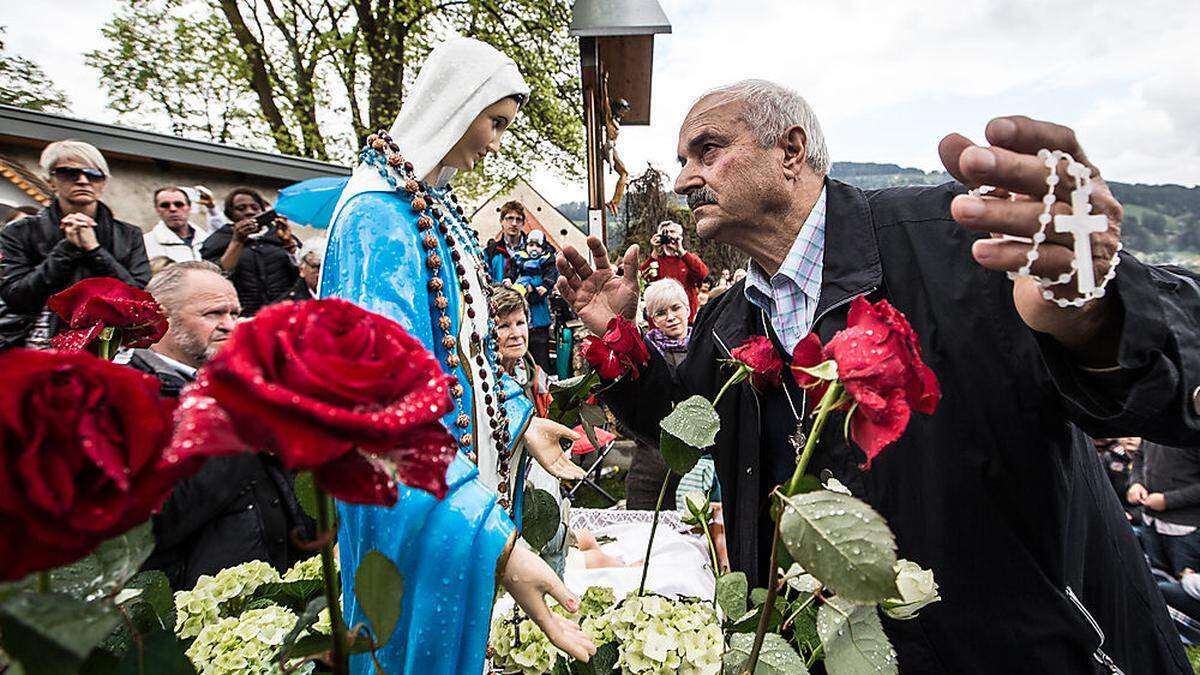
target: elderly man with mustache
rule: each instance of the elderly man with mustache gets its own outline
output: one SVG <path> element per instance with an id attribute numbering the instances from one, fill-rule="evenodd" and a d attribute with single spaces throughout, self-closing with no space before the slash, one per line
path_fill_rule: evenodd
<path id="1" fill-rule="evenodd" d="M 940 379 L 944 397 L 934 416 L 914 418 L 902 438 L 863 472 L 864 454 L 846 441 L 837 422 L 827 425 L 809 469 L 826 469 L 884 515 L 896 535 L 900 555 L 935 571 L 943 599 L 910 621 L 884 620 L 904 673 L 1190 673 L 1179 640 L 1114 495 L 1081 430 L 1096 436 L 1146 436 L 1182 446 L 1200 441 L 1200 421 L 1190 397 L 1200 383 L 1200 299 L 1194 275 L 1143 264 L 1126 253 L 1106 295 L 1076 309 L 1046 301 L 1031 277 L 1005 278 L 1025 264 L 1028 238 L 1037 231 L 1048 174 L 1038 149 L 1064 150 L 1093 170 L 1092 213 L 1106 215 L 1108 228 L 1091 239 L 1097 279 L 1102 279 L 1118 254 L 1122 211 L 1068 128 L 1022 117 L 997 117 L 986 126 L 989 148 L 952 133 L 938 148 L 946 168 L 964 185 L 994 185 L 1020 197 L 1012 201 L 968 196 L 962 184 L 865 192 L 827 177 L 830 160 L 816 115 L 798 94 L 777 84 L 751 80 L 713 90 L 695 102 L 680 130 L 678 192 L 689 196 L 700 237 L 730 244 L 752 258 L 747 277 L 700 310 L 686 359 L 673 370 L 655 353 L 638 378 L 611 382 L 604 395 L 619 420 L 651 442 L 671 404 L 695 393 L 712 398 L 727 376 L 721 362 L 750 335 L 768 335 L 785 357 L 810 330 L 827 340 L 842 327 L 852 298 L 887 299 L 908 316 L 921 339 L 925 360 Z M 782 387 L 758 393 L 746 382 L 720 400 L 721 431 L 712 450 L 723 491 L 731 562 L 759 586 L 767 580 L 771 533 L 767 496 L 796 466 L 797 438 L 808 432 L 805 393 L 787 376 Z M 594 333 L 618 315 L 631 317 L 637 302 L 637 250 L 627 251 L 618 275 L 599 240 L 589 240 L 595 268 L 571 248 L 559 259 L 559 290 Z M 1042 245 L 1032 273 L 1051 279 L 1072 268 L 1071 238 L 1051 233 Z M 1062 180 L 1054 213 L 1064 209 L 1070 187 Z"/>

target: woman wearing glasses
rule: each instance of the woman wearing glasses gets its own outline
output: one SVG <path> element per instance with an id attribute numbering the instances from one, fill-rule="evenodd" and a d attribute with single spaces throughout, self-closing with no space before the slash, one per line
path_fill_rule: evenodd
<path id="1" fill-rule="evenodd" d="M 94 146 L 80 141 L 65 140 L 52 143 L 41 154 L 40 165 L 47 173 L 55 195 L 54 201 L 39 213 L 11 223 L 0 233 L 0 298 L 5 306 L 0 309 L 0 348 L 16 346 L 47 348 L 51 337 L 62 329 L 61 321 L 45 307 L 49 297 L 83 279 L 94 277 L 112 277 L 143 288 L 151 276 L 142 233 L 138 227 L 115 219 L 111 211 L 101 200 L 109 174 L 106 160 Z"/>

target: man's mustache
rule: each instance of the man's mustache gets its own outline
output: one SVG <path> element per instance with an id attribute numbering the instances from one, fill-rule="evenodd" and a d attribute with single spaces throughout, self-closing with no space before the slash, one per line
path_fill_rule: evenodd
<path id="1" fill-rule="evenodd" d="M 702 186 L 687 193 L 687 202 L 689 209 L 694 210 L 702 206 L 712 204 L 717 204 L 717 193 L 707 186 Z"/>

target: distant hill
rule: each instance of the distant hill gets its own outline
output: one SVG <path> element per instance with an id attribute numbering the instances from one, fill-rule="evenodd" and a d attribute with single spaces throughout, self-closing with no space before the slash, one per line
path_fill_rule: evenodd
<path id="1" fill-rule="evenodd" d="M 1158 185 L 1132 184 L 1110 181 L 1109 186 L 1125 208 L 1123 227 L 1124 246 L 1148 261 L 1161 263 L 1172 262 L 1200 270 L 1200 187 L 1189 188 L 1177 185 Z M 949 174 L 941 171 L 926 172 L 919 169 L 886 163 L 834 162 L 830 173 L 832 177 L 865 189 L 874 189 L 913 185 L 937 185 L 953 180 Z M 586 222 L 586 202 L 574 202 L 557 207 L 575 222 Z"/>

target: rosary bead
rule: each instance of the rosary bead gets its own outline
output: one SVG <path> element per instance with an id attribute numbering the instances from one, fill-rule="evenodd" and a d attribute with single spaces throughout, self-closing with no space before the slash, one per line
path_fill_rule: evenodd
<path id="1" fill-rule="evenodd" d="M 435 297 L 434 303 L 436 308 L 440 310 L 444 310 L 448 308 L 448 299 L 443 295 L 440 294 Z"/>
<path id="2" fill-rule="evenodd" d="M 465 269 L 461 263 L 455 264 L 455 270 L 457 274 L 461 277 L 465 276 Z M 470 302 L 469 298 L 467 302 Z"/>
<path id="3" fill-rule="evenodd" d="M 404 161 L 401 155 L 393 154 L 388 156 L 387 160 L 387 164 L 391 167 L 396 168 L 400 166 Z"/>
<path id="4" fill-rule="evenodd" d="M 459 262 L 461 259 L 461 253 L 456 250 L 451 250 L 451 259 L 455 262 Z M 457 266 L 456 269 L 462 269 L 461 266 Z M 465 274 L 465 270 L 458 273 Z"/>
<path id="5" fill-rule="evenodd" d="M 446 238 L 447 245 L 451 247 L 455 247 L 456 243 L 455 239 L 451 236 L 448 235 Z"/>
<path id="6" fill-rule="evenodd" d="M 385 141 L 381 139 L 377 138 L 370 143 L 371 147 L 375 150 L 381 152 L 385 150 L 387 146 Z"/>
<path id="7" fill-rule="evenodd" d="M 391 151 L 395 153 L 399 153 L 399 146 L 388 138 L 388 146 Z"/>
<path id="8" fill-rule="evenodd" d="M 453 368 L 457 368 L 460 364 L 460 360 L 458 356 L 454 354 L 449 354 L 446 358 L 446 362 L 449 367 Z"/>
<path id="9" fill-rule="evenodd" d="M 449 316 L 444 315 L 438 318 L 439 327 L 445 331 L 451 331 L 453 322 Z"/>
<path id="10" fill-rule="evenodd" d="M 366 144 L 373 147 L 376 141 L 381 139 L 377 134 L 370 134 L 366 139 Z"/>
<path id="11" fill-rule="evenodd" d="M 457 343 L 456 339 L 452 335 L 447 335 L 443 337 L 442 342 L 443 347 L 448 350 L 456 348 Z"/>
<path id="12" fill-rule="evenodd" d="M 418 196 L 413 198 L 411 202 L 411 208 L 416 212 L 420 212 L 425 210 L 427 206 L 426 202 L 423 198 Z"/>
<path id="13" fill-rule="evenodd" d="M 467 303 L 471 303 L 473 302 L 473 298 L 471 294 L 469 293 L 464 293 L 464 299 Z"/>
<path id="14" fill-rule="evenodd" d="M 441 265 L 442 261 L 439 255 L 435 253 L 430 253 L 427 258 L 427 267 L 432 270 L 438 269 Z"/>
<path id="15" fill-rule="evenodd" d="M 500 494 L 507 494 L 509 487 L 507 481 L 498 482 L 497 489 Z"/>
<path id="16" fill-rule="evenodd" d="M 437 238 L 431 234 L 427 234 L 423 241 L 424 244 L 427 249 L 433 250 L 437 248 L 438 244 Z"/>
<path id="17" fill-rule="evenodd" d="M 440 208 L 435 205 L 432 207 L 431 212 L 434 217 L 441 219 L 442 215 Z"/>
<path id="18" fill-rule="evenodd" d="M 430 279 L 427 285 L 428 289 L 433 292 L 437 292 L 442 290 L 444 286 L 444 282 L 439 278 L 435 277 L 435 278 Z"/>
<path id="19" fill-rule="evenodd" d="M 470 417 L 465 414 L 460 414 L 456 419 L 456 426 L 464 429 L 470 426 Z"/>
<path id="20" fill-rule="evenodd" d="M 468 308 L 467 310 L 467 314 L 469 318 L 474 319 L 476 315 L 476 311 L 472 308 Z"/>
<path id="21" fill-rule="evenodd" d="M 453 398 L 462 398 L 465 392 L 463 386 L 456 384 L 451 387 L 450 392 Z"/>
<path id="22" fill-rule="evenodd" d="M 473 442 L 473 436 L 469 433 L 464 433 L 459 439 L 459 443 L 464 447 L 470 447 Z"/>
<path id="23" fill-rule="evenodd" d="M 411 162 L 406 161 L 404 165 L 404 170 L 407 172 L 411 172 L 415 169 L 414 168 Z"/>
<path id="24" fill-rule="evenodd" d="M 433 226 L 433 221 L 427 216 L 423 215 L 418 218 L 417 223 L 418 228 L 423 231 L 431 229 Z"/>
<path id="25" fill-rule="evenodd" d="M 415 194 L 420 190 L 420 185 L 417 181 L 409 179 L 404 183 L 404 189 L 410 194 Z"/>

